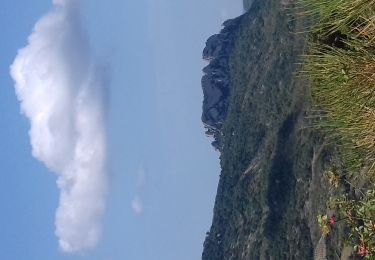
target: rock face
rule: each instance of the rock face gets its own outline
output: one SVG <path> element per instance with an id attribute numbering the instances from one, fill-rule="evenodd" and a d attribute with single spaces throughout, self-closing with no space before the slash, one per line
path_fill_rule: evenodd
<path id="1" fill-rule="evenodd" d="M 299 69 L 300 57 L 304 50 L 304 34 L 298 33 L 306 28 L 304 21 L 294 18 L 293 8 L 287 8 L 283 2 L 278 0 L 254 0 L 248 12 L 238 18 L 225 23 L 222 32 L 209 38 L 202 56 L 211 63 L 203 70 L 206 74 L 202 80 L 204 99 L 202 119 L 208 130 L 216 138 L 215 145 L 220 151 L 221 173 L 215 203 L 212 225 L 205 238 L 202 260 L 280 260 L 287 259 L 306 260 L 313 259 L 313 253 L 321 235 L 316 219 L 318 214 L 326 214 L 326 204 L 330 191 L 323 174 L 325 167 L 336 160 L 333 148 L 326 146 L 322 137 L 311 129 L 305 119 L 311 109 L 307 83 L 300 77 L 294 77 Z M 335 235 L 326 238 L 327 250 L 327 259 L 337 259 L 342 246 Z"/>
<path id="2" fill-rule="evenodd" d="M 220 33 L 212 36 L 207 40 L 203 53 L 203 58 L 210 63 L 203 69 L 204 75 L 201 80 L 204 97 L 203 106 L 202 120 L 206 128 L 206 134 L 216 137 L 219 133 L 222 125 L 226 117 L 228 107 L 229 87 L 229 58 L 233 48 L 237 29 L 238 29 L 242 16 L 231 20 L 227 20 L 223 25 L 223 28 Z M 216 142 L 212 143 L 215 147 Z"/>

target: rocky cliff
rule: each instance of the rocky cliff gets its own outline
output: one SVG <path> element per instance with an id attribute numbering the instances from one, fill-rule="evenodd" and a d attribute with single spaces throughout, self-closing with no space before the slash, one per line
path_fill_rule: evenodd
<path id="1" fill-rule="evenodd" d="M 202 119 L 211 134 L 215 136 L 215 145 L 220 151 L 221 172 L 214 209 L 213 221 L 204 243 L 203 260 L 239 259 L 313 259 L 313 251 L 321 237 L 316 218 L 317 214 L 326 213 L 326 203 L 330 190 L 323 176 L 324 169 L 336 160 L 334 148 L 326 144 L 323 137 L 314 131 L 306 118 L 311 112 L 308 84 L 300 77 L 296 77 L 301 61 L 300 57 L 304 50 L 305 35 L 300 33 L 306 27 L 304 20 L 295 16 L 292 1 L 266 0 L 254 0 L 249 10 L 243 15 L 226 23 L 222 32 L 209 38 L 202 56 L 211 63 L 204 69 L 205 74 L 202 79 L 204 98 Z M 342 247 L 335 234 L 320 243 L 321 247 L 327 246 L 327 259 L 340 259 Z M 343 231 L 332 232 L 338 234 Z"/>
<path id="2" fill-rule="evenodd" d="M 206 129 L 206 134 L 212 136 L 217 139 L 222 125 L 226 117 L 228 107 L 229 87 L 229 57 L 233 50 L 237 29 L 241 22 L 243 16 L 224 22 L 221 32 L 212 36 L 207 40 L 206 45 L 203 51 L 203 59 L 207 61 L 208 65 L 203 69 L 204 75 L 201 81 L 204 95 L 202 119 Z M 215 148 L 218 141 L 213 141 L 213 144 Z"/>

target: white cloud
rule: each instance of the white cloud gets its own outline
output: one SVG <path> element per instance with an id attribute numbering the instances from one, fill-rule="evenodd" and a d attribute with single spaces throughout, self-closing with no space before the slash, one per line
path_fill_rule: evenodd
<path id="1" fill-rule="evenodd" d="M 141 198 L 140 195 L 146 182 L 146 172 L 143 166 L 141 166 L 138 171 L 137 176 L 137 183 L 136 188 L 137 194 L 133 199 L 131 202 L 131 207 L 133 211 L 136 215 L 141 215 L 144 211 L 143 203 Z"/>
<path id="2" fill-rule="evenodd" d="M 143 204 L 139 197 L 137 196 L 135 197 L 134 197 L 131 203 L 132 210 L 133 210 L 135 214 L 140 215 L 143 213 Z"/>
<path id="3" fill-rule="evenodd" d="M 67 0 L 54 0 L 54 9 L 38 21 L 28 39 L 28 45 L 19 51 L 11 67 L 11 75 L 15 82 L 15 90 L 21 106 L 21 111 L 30 121 L 31 128 L 29 132 L 33 156 L 44 163 L 50 170 L 56 173 L 58 177 L 57 184 L 60 190 L 60 203 L 56 213 L 55 226 L 60 248 L 65 252 L 74 253 L 93 248 L 97 244 L 100 234 L 100 219 L 104 209 L 107 180 L 105 172 L 106 146 L 104 121 L 103 94 L 105 84 L 104 75 L 92 59 L 86 34 L 82 27 L 80 18 L 79 1 Z"/>

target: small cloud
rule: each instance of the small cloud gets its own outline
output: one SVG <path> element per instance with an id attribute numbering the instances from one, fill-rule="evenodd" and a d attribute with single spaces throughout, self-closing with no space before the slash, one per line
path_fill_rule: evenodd
<path id="1" fill-rule="evenodd" d="M 137 172 L 136 189 L 136 195 L 131 202 L 131 207 L 133 211 L 136 215 L 141 215 L 144 211 L 143 203 L 140 194 L 141 194 L 146 182 L 146 171 L 144 167 L 142 165 Z"/>
<path id="2" fill-rule="evenodd" d="M 137 196 L 134 198 L 133 199 L 131 203 L 131 207 L 133 211 L 136 215 L 141 215 L 143 212 L 143 204 L 139 197 Z"/>

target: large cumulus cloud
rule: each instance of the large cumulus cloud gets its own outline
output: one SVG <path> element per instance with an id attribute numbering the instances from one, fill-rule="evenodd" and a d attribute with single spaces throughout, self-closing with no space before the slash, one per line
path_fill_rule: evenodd
<path id="1" fill-rule="evenodd" d="M 49 169 L 58 175 L 57 184 L 60 191 L 60 198 L 55 221 L 56 228 L 55 232 L 58 238 L 60 248 L 66 252 L 79 252 L 92 248 L 97 244 L 100 234 L 100 219 L 104 209 L 107 178 L 105 172 L 106 146 L 103 101 L 103 92 L 106 85 L 104 75 L 91 55 L 87 36 L 82 27 L 79 0 L 54 0 L 53 10 L 38 21 L 29 37 L 27 46 L 19 51 L 11 67 L 11 75 L 15 82 L 15 90 L 21 106 L 22 113 L 29 119 L 31 127 L 29 133 L 33 156 L 44 163 Z"/>

